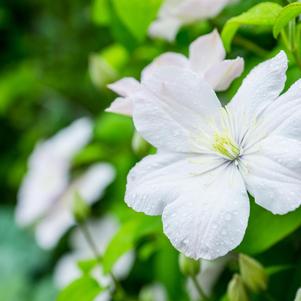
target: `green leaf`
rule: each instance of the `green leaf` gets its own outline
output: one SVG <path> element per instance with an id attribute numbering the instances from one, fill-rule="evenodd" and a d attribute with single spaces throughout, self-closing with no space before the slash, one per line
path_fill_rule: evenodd
<path id="1" fill-rule="evenodd" d="M 106 25 L 110 23 L 110 17 L 111 17 L 109 4 L 108 1 L 110 0 L 94 0 L 92 4 L 91 12 L 91 16 L 92 20 L 95 24 L 102 25 Z"/>
<path id="2" fill-rule="evenodd" d="M 273 34 L 276 39 L 277 37 L 283 28 L 288 24 L 290 20 L 294 19 L 301 14 L 301 3 L 291 3 L 282 9 L 276 19 L 273 29 Z"/>
<path id="3" fill-rule="evenodd" d="M 151 234 L 158 232 L 161 228 L 161 222 L 159 218 L 151 217 L 147 217 L 142 215 L 138 215 L 135 219 L 131 220 L 123 225 L 122 226 L 114 237 L 108 246 L 104 254 L 103 259 L 103 268 L 105 273 L 108 273 L 119 258 L 127 252 L 133 249 L 138 241 L 142 238 Z"/>
<path id="4" fill-rule="evenodd" d="M 232 18 L 228 20 L 223 29 L 222 34 L 222 38 L 226 49 L 229 51 L 231 46 L 231 43 L 236 33 L 240 26 L 246 25 L 263 26 L 273 26 L 276 20 L 276 19 L 282 8 L 279 4 L 270 2 L 264 2 L 256 5 L 246 12 L 238 16 Z"/>
<path id="5" fill-rule="evenodd" d="M 143 41 L 146 35 L 149 26 L 156 16 L 161 4 L 162 0 L 150 0 L 146 1 L 136 0 L 112 0 L 113 2 L 114 8 L 116 12 L 120 19 L 132 34 L 138 41 Z"/>
<path id="6" fill-rule="evenodd" d="M 101 293 L 102 289 L 96 280 L 88 276 L 84 276 L 74 281 L 64 289 L 61 291 L 57 299 L 57 301 L 93 301 L 97 295 Z"/>
<path id="7" fill-rule="evenodd" d="M 82 260 L 78 261 L 77 264 L 80 269 L 84 274 L 88 274 L 89 273 L 99 264 L 99 260 L 95 259 L 97 258 L 91 258 L 93 259 Z"/>
<path id="8" fill-rule="evenodd" d="M 251 204 L 251 211 L 250 215 L 249 224 L 243 241 L 239 247 L 238 246 L 238 251 L 248 254 L 255 254 L 260 253 L 268 249 L 275 244 L 298 228 L 301 224 L 301 207 L 293 212 L 285 215 L 274 215 L 270 212 L 257 205 L 252 201 Z"/>

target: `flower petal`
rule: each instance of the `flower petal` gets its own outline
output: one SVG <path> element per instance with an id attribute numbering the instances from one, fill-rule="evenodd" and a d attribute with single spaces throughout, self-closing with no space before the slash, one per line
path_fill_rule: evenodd
<path id="1" fill-rule="evenodd" d="M 56 246 L 62 236 L 71 226 L 75 224 L 74 220 L 71 214 L 69 209 L 68 209 L 62 204 L 56 207 L 46 216 L 43 219 L 36 227 L 35 234 L 36 239 L 40 247 L 46 249 L 50 249 Z"/>
<path id="2" fill-rule="evenodd" d="M 145 68 L 144 69 L 142 73 L 142 79 L 146 76 L 151 76 L 151 75 L 155 69 L 156 68 L 164 66 L 176 66 L 184 68 L 189 68 L 189 62 L 187 58 L 183 55 L 178 53 L 168 52 L 159 56 L 150 64 Z"/>
<path id="3" fill-rule="evenodd" d="M 88 204 L 92 204 L 99 199 L 102 195 L 107 186 L 113 181 L 115 174 L 113 167 L 109 164 L 103 163 L 99 163 L 91 166 L 79 178 L 75 179 L 71 186 L 61 199 L 60 201 L 66 204 L 70 204 L 70 210 L 71 210 L 73 198 L 74 198 L 74 193 L 78 192 Z"/>
<path id="4" fill-rule="evenodd" d="M 160 215 L 166 205 L 174 201 L 179 195 L 180 191 L 191 179 L 200 174 L 223 164 L 224 160 L 216 156 L 194 156 L 188 157 L 184 154 L 157 153 L 159 154 L 147 156 L 132 169 L 128 176 L 125 200 L 128 205 L 138 212 L 143 212 L 150 215 Z"/>
<path id="5" fill-rule="evenodd" d="M 127 77 L 108 85 L 110 89 L 118 94 L 124 97 L 119 97 L 114 100 L 111 104 L 110 107 L 104 111 L 109 112 L 130 116 L 132 115 L 133 108 L 133 103 L 131 98 L 130 97 L 139 90 L 140 86 L 140 84 L 136 79 L 128 77 Z"/>
<path id="6" fill-rule="evenodd" d="M 54 280 L 57 287 L 61 289 L 63 288 L 73 281 L 81 276 L 81 272 L 76 263 L 79 259 L 77 255 L 75 254 L 70 254 L 63 256 L 59 261 L 55 268 L 54 275 Z"/>
<path id="7" fill-rule="evenodd" d="M 130 77 L 126 77 L 108 85 L 109 88 L 113 91 L 121 96 L 126 97 L 131 95 L 139 90 L 140 84 L 136 79 Z"/>
<path id="8" fill-rule="evenodd" d="M 295 139 L 300 140 L 301 136 L 301 80 L 299 80 L 294 84 L 293 84 L 287 92 L 282 95 L 267 108 L 264 113 L 262 117 L 262 123 L 258 130 L 260 132 L 264 132 L 270 134 L 278 135 L 288 137 Z M 258 133 L 254 133 L 255 135 Z"/>
<path id="9" fill-rule="evenodd" d="M 226 55 L 224 47 L 221 39 L 219 34 L 217 30 L 213 30 L 210 34 L 204 35 L 200 37 L 193 42 L 191 44 L 189 48 L 189 58 L 192 69 L 197 72 L 203 74 L 207 71 L 213 66 L 220 62 L 224 59 Z"/>
<path id="10" fill-rule="evenodd" d="M 258 151 L 253 154 L 247 155 L 242 158 L 243 165 L 241 169 L 243 175 L 249 192 L 254 196 L 256 203 L 275 214 L 285 214 L 299 207 L 301 203 L 301 164 L 300 160 L 301 148 L 301 144 L 299 141 L 279 136 L 271 136 L 262 141 L 258 146 Z"/>
<path id="11" fill-rule="evenodd" d="M 215 16 L 219 14 L 224 7 L 231 1 L 229 0 L 188 0 L 184 1 L 179 1 L 177 6 L 174 12 L 178 17 L 186 23 L 190 23 L 196 21 L 210 18 Z"/>
<path id="12" fill-rule="evenodd" d="M 68 182 L 70 164 L 73 157 L 90 139 L 92 132 L 92 124 L 90 120 L 86 118 L 81 118 L 59 132 L 54 136 L 46 141 L 41 143 L 36 146 L 29 160 L 28 172 L 24 179 L 18 194 L 18 204 L 16 212 L 16 220 L 21 225 L 27 225 L 32 223 L 47 211 L 51 206 L 64 191 L 66 189 Z"/>
<path id="13" fill-rule="evenodd" d="M 132 117 L 133 111 L 133 101 L 131 97 L 118 97 L 111 103 L 110 107 L 108 107 L 105 111 L 107 112 L 119 114 Z"/>
<path id="14" fill-rule="evenodd" d="M 211 260 L 226 254 L 240 244 L 243 238 L 247 225 L 249 214 L 249 200 L 244 183 L 236 167 L 232 164 L 227 166 L 216 169 L 214 173 L 207 173 L 199 177 L 189 188 L 182 192 L 180 197 L 175 201 L 166 206 L 163 213 L 163 225 L 165 234 L 167 235 L 174 247 L 189 257 L 196 259 L 201 258 Z"/>
<path id="15" fill-rule="evenodd" d="M 214 115 L 218 113 L 221 107 L 218 99 L 211 87 L 205 82 L 194 72 L 181 68 L 171 66 L 167 67 L 156 68 L 152 75 L 144 77 L 142 83 L 143 89 L 134 97 L 134 120 L 135 126 L 139 133 L 154 146 L 167 150 L 185 152 L 202 152 L 202 147 L 198 141 L 204 129 L 209 127 L 208 120 Z"/>
<path id="16" fill-rule="evenodd" d="M 282 50 L 279 54 L 271 59 L 264 62 L 255 67 L 244 80 L 238 91 L 230 103 L 227 107 L 232 111 L 237 112 L 241 115 L 245 114 L 249 114 L 252 116 L 257 116 L 278 97 L 282 90 L 283 90 L 286 78 L 287 62 L 287 56 Z"/>
<path id="17" fill-rule="evenodd" d="M 154 21 L 149 28 L 149 33 L 150 37 L 157 38 L 161 38 L 171 42 L 175 40 L 178 31 L 181 26 L 181 23 L 179 19 L 171 17 L 167 17 L 165 18 L 160 18 Z"/>
<path id="18" fill-rule="evenodd" d="M 205 78 L 213 88 L 216 91 L 223 91 L 228 89 L 233 80 L 240 76 L 242 74 L 244 67 L 244 61 L 242 58 L 238 57 L 238 58 L 231 60 L 225 60 L 213 66 L 206 72 L 204 76 Z"/>

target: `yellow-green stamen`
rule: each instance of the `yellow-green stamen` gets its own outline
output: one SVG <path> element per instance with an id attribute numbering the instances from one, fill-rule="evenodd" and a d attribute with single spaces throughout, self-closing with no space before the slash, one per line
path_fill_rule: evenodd
<path id="1" fill-rule="evenodd" d="M 231 160 L 235 160 L 240 154 L 240 149 L 236 143 L 233 140 L 231 136 L 225 133 L 221 134 L 220 133 L 216 133 L 215 132 L 214 137 L 213 149 L 224 156 L 230 159 Z"/>

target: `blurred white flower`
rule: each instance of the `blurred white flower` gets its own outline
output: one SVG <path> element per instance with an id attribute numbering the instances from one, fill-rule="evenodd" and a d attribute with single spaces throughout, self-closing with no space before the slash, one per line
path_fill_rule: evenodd
<path id="1" fill-rule="evenodd" d="M 25 226 L 32 224 L 36 224 L 36 237 L 39 245 L 45 248 L 51 248 L 55 246 L 60 238 L 70 226 L 74 224 L 71 208 L 73 196 L 76 191 L 80 193 L 85 200 L 90 204 L 94 202 L 99 198 L 106 187 L 113 180 L 114 174 L 114 170 L 109 164 L 101 163 L 92 165 L 86 172 L 70 182 L 69 178 L 72 158 L 90 140 L 92 131 L 92 122 L 88 119 L 84 118 L 76 121 L 53 137 L 46 141 L 39 143 L 31 155 L 28 166 L 28 171 L 21 186 L 18 196 L 18 202 L 16 210 L 16 218 L 18 225 Z"/>
<path id="2" fill-rule="evenodd" d="M 287 60 L 286 53 L 282 52 L 272 59 L 260 64 L 250 72 L 232 100 L 226 107 L 222 107 L 214 91 L 193 72 L 175 67 L 161 67 L 142 80 L 142 89 L 135 95 L 133 118 L 135 126 L 140 135 L 159 150 L 157 154 L 148 156 L 135 166 L 129 174 L 125 199 L 127 204 L 137 211 L 152 215 L 162 215 L 164 231 L 174 246 L 187 256 L 196 259 L 202 258 L 210 260 L 224 255 L 239 245 L 243 238 L 248 223 L 249 213 L 249 199 L 247 191 L 254 196 L 256 203 L 275 214 L 285 214 L 299 207 L 301 200 L 301 142 L 301 80 L 297 81 L 287 92 L 280 96 L 286 81 Z"/>
<path id="3" fill-rule="evenodd" d="M 94 255 L 86 241 L 82 233 L 78 228 L 72 233 L 71 242 L 72 251 L 68 254 L 62 257 L 56 266 L 54 276 L 56 284 L 58 288 L 63 288 L 76 279 L 82 274 L 77 264 L 78 261 L 94 258 Z M 87 225 L 94 240 L 98 248 L 99 253 L 103 254 L 107 246 L 119 228 L 119 224 L 115 217 L 109 215 L 97 220 L 88 222 Z M 112 271 L 115 277 L 119 280 L 124 279 L 128 274 L 134 262 L 134 252 L 132 251 L 122 256 L 115 264 Z M 112 279 L 107 274 L 106 276 L 99 265 L 92 272 L 92 276 L 104 287 L 106 287 L 113 284 Z M 107 291 L 97 297 L 97 300 L 110 300 L 110 293 Z"/>
<path id="4" fill-rule="evenodd" d="M 240 57 L 230 60 L 225 60 L 226 54 L 220 35 L 216 29 L 210 33 L 202 36 L 192 42 L 189 48 L 189 57 L 187 58 L 182 54 L 170 52 L 162 54 L 143 70 L 142 75 L 142 82 L 144 77 L 148 77 L 158 69 L 163 66 L 174 66 L 195 72 L 207 82 L 216 91 L 224 91 L 229 87 L 233 80 L 240 76 L 244 68 L 244 60 Z M 140 83 L 133 78 L 124 78 L 114 83 L 109 85 L 109 88 L 121 96 L 116 99 L 106 111 L 132 116 L 133 104 L 132 97 L 139 91 Z"/>
<path id="5" fill-rule="evenodd" d="M 149 32 L 150 36 L 164 39 L 170 41 L 174 40 L 180 27 L 184 25 L 190 24 L 197 21 L 202 20 L 208 19 L 214 17 L 219 14 L 226 5 L 232 1 L 230 0 L 165 0 L 159 11 L 157 19 L 150 25 Z"/>

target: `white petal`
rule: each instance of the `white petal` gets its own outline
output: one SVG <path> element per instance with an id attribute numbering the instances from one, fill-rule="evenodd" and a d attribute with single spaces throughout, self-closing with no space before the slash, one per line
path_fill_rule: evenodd
<path id="1" fill-rule="evenodd" d="M 97 296 L 93 301 L 108 301 L 112 300 L 112 298 L 111 294 L 109 290 L 105 290 L 107 291 L 104 291 Z"/>
<path id="2" fill-rule="evenodd" d="M 65 287 L 73 281 L 80 277 L 81 273 L 76 263 L 79 258 L 74 254 L 69 254 L 62 257 L 57 264 L 55 268 L 54 274 L 54 278 L 56 286 L 61 289 Z"/>
<path id="3" fill-rule="evenodd" d="M 258 115 L 279 96 L 284 87 L 286 76 L 285 74 L 287 69 L 287 56 L 282 50 L 279 54 L 271 59 L 264 62 L 255 67 L 244 80 L 241 86 L 229 105 L 227 107 L 232 111 L 241 114 L 246 113 L 256 117 Z"/>
<path id="4" fill-rule="evenodd" d="M 150 64 L 145 68 L 144 69 L 142 73 L 142 79 L 146 76 L 151 76 L 153 72 L 157 67 L 168 66 L 176 66 L 184 68 L 189 68 L 189 62 L 187 58 L 184 55 L 176 53 L 171 52 L 167 52 L 159 56 Z"/>
<path id="5" fill-rule="evenodd" d="M 55 161 L 51 162 L 51 158 L 44 157 L 43 159 L 48 161 L 41 161 L 41 166 L 32 168 L 30 168 L 21 185 L 18 195 L 18 203 L 16 209 L 16 220 L 19 225 L 24 226 L 34 223 L 37 219 L 43 215 L 59 197 L 67 187 L 68 183 L 68 178 L 69 166 L 63 162 L 57 162 Z"/>
<path id="6" fill-rule="evenodd" d="M 145 76 L 142 83 L 143 89 L 134 97 L 134 120 L 135 126 L 141 136 L 158 148 L 175 151 L 200 152 L 200 146 L 197 140 L 200 138 L 202 131 L 208 126 L 208 121 L 214 115 L 218 113 L 221 107 L 219 101 L 214 92 L 207 83 L 200 78 L 196 73 L 188 70 L 176 67 L 163 67 L 155 69 L 151 76 Z"/>
<path id="7" fill-rule="evenodd" d="M 153 22 L 149 28 L 149 35 L 154 38 L 161 38 L 171 42 L 174 41 L 174 40 L 181 25 L 181 21 L 179 19 L 171 17 L 166 17 L 168 18 L 160 18 Z"/>
<path id="8" fill-rule="evenodd" d="M 301 136 L 301 80 L 299 80 L 294 84 L 293 84 L 287 92 L 282 95 L 267 108 L 264 113 L 261 119 L 261 123 L 255 135 L 258 135 L 258 132 L 262 132 L 267 134 L 271 134 L 284 136 L 300 140 Z"/>
<path id="9" fill-rule="evenodd" d="M 237 169 L 233 164 L 228 166 L 219 168 L 214 174 L 210 173 L 202 175 L 174 202 L 165 207 L 163 214 L 163 221 L 164 231 L 175 248 L 176 248 L 187 256 L 196 259 L 201 258 L 211 260 L 226 254 L 240 244 L 242 240 L 247 226 L 249 214 L 249 201 L 243 181 Z M 208 185 L 208 180 L 212 181 Z M 207 181 L 204 183 L 204 177 Z"/>
<path id="10" fill-rule="evenodd" d="M 231 60 L 225 60 L 213 66 L 206 72 L 204 76 L 205 78 L 213 88 L 216 91 L 223 91 L 228 89 L 233 80 L 240 76 L 242 74 L 244 67 L 244 61 L 242 58 L 238 57 L 238 58 Z"/>
<path id="11" fill-rule="evenodd" d="M 198 175 L 215 168 L 223 163 L 224 161 L 218 157 L 202 156 L 196 156 L 186 157 L 186 154 L 178 154 L 158 153 L 158 154 L 148 156 L 136 165 L 130 172 L 128 176 L 125 200 L 128 205 L 138 212 L 143 212 L 150 215 L 157 215 L 161 214 L 165 206 L 173 201 L 178 197 L 181 190 L 189 181 Z"/>
<path id="12" fill-rule="evenodd" d="M 62 236 L 71 226 L 75 224 L 74 220 L 70 212 L 69 208 L 64 207 L 64 204 L 61 204 L 51 210 L 47 216 L 45 216 L 41 222 L 36 226 L 35 233 L 36 239 L 40 247 L 46 249 L 50 249 L 56 246 Z"/>
<path id="13" fill-rule="evenodd" d="M 17 222 L 22 225 L 27 225 L 33 222 L 46 212 L 62 193 L 67 186 L 70 164 L 73 157 L 90 139 L 92 132 L 92 124 L 90 120 L 85 117 L 74 122 L 69 126 L 61 131 L 51 138 L 44 142 L 38 144 L 30 157 L 28 171 L 21 186 L 18 196 L 18 205 L 16 215 Z"/>
<path id="14" fill-rule="evenodd" d="M 212 33 L 202 36 L 197 39 L 193 42 L 191 44 L 189 48 L 189 58 L 192 69 L 199 73 L 203 74 L 216 64 L 221 62 L 225 57 L 226 53 L 221 39 L 219 34 L 217 30 L 214 30 Z"/>
<path id="15" fill-rule="evenodd" d="M 140 84 L 136 79 L 130 77 L 126 77 L 108 85 L 109 88 L 113 91 L 121 96 L 126 97 L 131 95 L 139 90 Z"/>
<path id="16" fill-rule="evenodd" d="M 104 191 L 108 185 L 112 182 L 115 176 L 115 172 L 113 168 L 110 164 L 103 163 L 99 163 L 91 166 L 83 174 L 73 181 L 68 190 L 62 197 L 60 201 L 69 206 L 71 212 L 73 198 L 75 193 L 78 192 L 88 204 L 92 204 L 96 201 L 103 195 Z"/>
<path id="17" fill-rule="evenodd" d="M 110 107 L 109 107 L 104 111 L 109 112 L 119 114 L 131 117 L 133 112 L 133 101 L 131 97 L 118 97 L 111 103 Z"/>
<path id="18" fill-rule="evenodd" d="M 300 160 L 301 148 L 301 143 L 295 140 L 278 136 L 271 136 L 261 142 L 258 146 L 258 151 L 254 153 L 243 157 L 242 160 L 243 165 L 241 169 L 247 184 L 248 191 L 254 196 L 256 203 L 275 214 L 285 214 L 299 207 L 301 203 L 301 164 Z"/>
<path id="19" fill-rule="evenodd" d="M 97 220 L 92 220 L 87 223 L 87 226 L 92 236 L 96 242 L 99 252 L 102 253 L 104 252 L 108 244 L 118 230 L 119 226 L 118 220 L 114 216 L 110 215 L 107 215 Z M 82 233 L 78 228 L 72 233 L 71 240 L 71 244 L 72 248 L 84 256 L 89 257 L 93 256 L 91 249 Z"/>
<path id="20" fill-rule="evenodd" d="M 43 143 L 43 147 L 50 151 L 54 158 L 70 162 L 75 154 L 87 144 L 91 138 L 93 125 L 90 119 L 86 118 L 81 118 L 62 130 L 52 138 Z"/>
<path id="21" fill-rule="evenodd" d="M 184 1 L 180 1 L 179 4 L 174 11 L 174 14 L 179 18 L 185 23 L 189 23 L 200 20 L 211 18 L 219 14 L 224 7 L 229 3 L 229 0 L 188 0 Z"/>
<path id="22" fill-rule="evenodd" d="M 133 251 L 129 251 L 119 258 L 117 262 L 114 264 L 113 269 L 113 273 L 116 278 L 120 280 L 125 279 L 128 275 L 134 263 L 135 257 L 135 255 Z"/>

